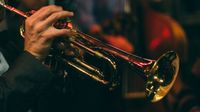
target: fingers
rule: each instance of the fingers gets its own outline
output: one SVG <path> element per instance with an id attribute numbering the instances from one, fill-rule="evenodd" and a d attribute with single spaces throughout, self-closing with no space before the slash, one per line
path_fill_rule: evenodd
<path id="1" fill-rule="evenodd" d="M 49 6 L 42 8 L 38 11 L 33 14 L 33 15 L 26 19 L 26 25 L 28 28 L 28 30 L 31 30 L 37 32 L 35 33 L 39 33 L 42 32 L 46 30 L 50 27 L 52 27 L 53 24 L 57 21 L 62 18 L 73 16 L 73 12 L 65 11 L 60 7 L 52 5 L 53 6 Z"/>
<path id="2" fill-rule="evenodd" d="M 41 23 L 41 26 L 44 27 L 52 26 L 54 23 L 60 19 L 73 16 L 73 12 L 65 11 L 62 11 L 54 13 L 51 15 L 45 20 Z"/>
<path id="3" fill-rule="evenodd" d="M 60 7 L 59 7 L 52 5 L 53 6 L 49 6 L 42 8 L 38 11 L 33 14 L 33 15 L 26 19 L 26 27 L 28 27 L 27 30 L 31 30 L 37 33 L 41 33 L 41 32 L 45 31 L 51 27 L 52 27 L 55 22 L 62 18 L 73 16 L 73 12 L 65 11 Z M 51 33 L 50 31 L 49 33 Z"/>
<path id="4" fill-rule="evenodd" d="M 61 11 L 63 11 L 63 8 L 58 6 L 52 5 L 48 6 L 47 6 L 40 9 L 34 13 L 31 17 L 36 19 L 34 20 L 36 21 L 41 21 L 45 19 L 53 13 Z"/>
<path id="5" fill-rule="evenodd" d="M 37 11 L 32 15 L 25 20 L 28 21 L 32 24 L 36 24 L 42 21 L 48 17 L 52 14 L 56 12 L 63 11 L 62 7 L 57 6 L 53 5 L 49 6 L 44 7 Z"/>
<path id="6" fill-rule="evenodd" d="M 44 31 L 44 37 L 50 40 L 52 40 L 58 37 L 63 36 L 70 36 L 72 34 L 70 30 L 68 29 L 57 29 L 53 27 L 49 28 L 45 33 Z"/>

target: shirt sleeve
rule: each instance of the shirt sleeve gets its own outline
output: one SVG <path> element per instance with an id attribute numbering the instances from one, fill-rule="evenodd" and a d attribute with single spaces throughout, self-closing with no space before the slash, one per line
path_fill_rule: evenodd
<path id="1" fill-rule="evenodd" d="M 9 67 L 9 66 L 6 60 L 1 52 L 0 53 L 0 76 L 7 71 L 8 71 Z"/>
<path id="2" fill-rule="evenodd" d="M 0 110 L 5 110 L 6 107 L 11 104 L 12 106 L 13 99 L 16 103 L 15 99 L 18 97 L 19 101 L 19 103 L 26 105 L 29 103 L 31 103 L 32 100 L 34 100 L 34 96 L 38 96 L 37 95 L 41 89 L 45 87 L 51 80 L 53 76 L 49 70 L 48 68 L 43 65 L 36 59 L 30 54 L 28 52 L 24 52 L 18 57 L 13 65 L 9 68 L 7 72 L 6 72 L 0 76 Z M 22 108 L 25 108 L 27 106 L 22 106 Z"/>

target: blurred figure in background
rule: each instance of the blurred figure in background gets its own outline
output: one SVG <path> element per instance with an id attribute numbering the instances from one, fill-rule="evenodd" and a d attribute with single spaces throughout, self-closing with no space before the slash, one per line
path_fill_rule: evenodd
<path id="1" fill-rule="evenodd" d="M 90 33 L 100 37 L 100 39 L 105 41 L 108 43 L 113 45 L 114 46 L 129 52 L 134 52 L 134 48 L 133 43 L 132 44 L 126 36 L 128 35 L 123 35 L 122 26 L 119 25 L 124 23 L 119 23 L 122 21 L 117 21 L 117 18 L 124 16 L 125 12 L 125 8 L 126 2 L 129 0 L 75 0 L 77 4 L 79 15 L 80 16 L 78 21 L 81 26 L 82 30 Z"/>

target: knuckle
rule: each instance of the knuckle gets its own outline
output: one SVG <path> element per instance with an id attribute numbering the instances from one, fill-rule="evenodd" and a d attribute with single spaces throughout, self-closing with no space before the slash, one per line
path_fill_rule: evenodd
<path id="1" fill-rule="evenodd" d="M 60 18 L 60 13 L 54 13 L 52 16 L 52 18 L 56 19 L 56 20 Z"/>
<path id="2" fill-rule="evenodd" d="M 58 10 L 62 10 L 64 9 L 60 6 L 52 5 L 48 7 L 53 10 L 53 9 L 56 10 L 54 9 Z"/>
<path id="3" fill-rule="evenodd" d="M 36 26 L 35 24 L 33 28 L 34 32 L 39 33 L 42 29 L 43 28 L 40 24 L 36 24 Z"/>
<path id="4" fill-rule="evenodd" d="M 54 4 L 48 6 L 52 8 L 57 8 L 58 6 Z"/>
<path id="5" fill-rule="evenodd" d="M 63 7 L 59 6 L 58 7 L 57 5 L 58 9 L 63 10 Z"/>
<path id="6" fill-rule="evenodd" d="M 50 5 L 49 7 L 53 8 L 57 6 L 55 5 Z"/>
<path id="7" fill-rule="evenodd" d="M 48 10 L 48 6 L 45 6 L 40 9 L 41 10 Z"/>

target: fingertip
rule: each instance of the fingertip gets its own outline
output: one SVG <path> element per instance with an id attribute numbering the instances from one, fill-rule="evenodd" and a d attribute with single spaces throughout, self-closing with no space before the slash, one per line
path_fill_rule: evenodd
<path id="1" fill-rule="evenodd" d="M 71 16 L 74 16 L 74 12 L 69 12 L 70 17 Z"/>
<path id="2" fill-rule="evenodd" d="M 64 35 L 68 36 L 71 35 L 71 33 L 70 29 L 62 29 L 63 35 Z"/>
<path id="3" fill-rule="evenodd" d="M 70 12 L 72 13 L 73 16 L 74 14 L 74 12 Z"/>

